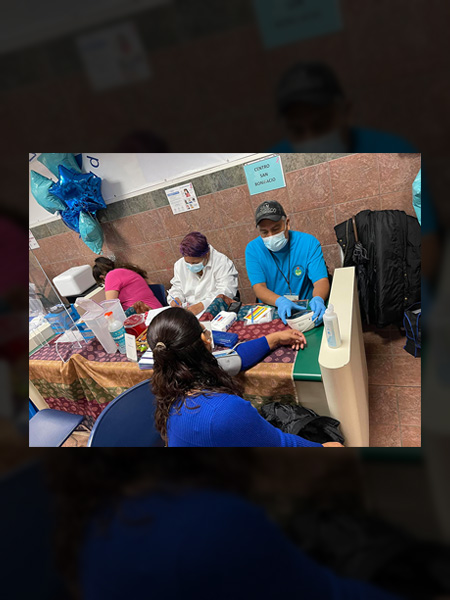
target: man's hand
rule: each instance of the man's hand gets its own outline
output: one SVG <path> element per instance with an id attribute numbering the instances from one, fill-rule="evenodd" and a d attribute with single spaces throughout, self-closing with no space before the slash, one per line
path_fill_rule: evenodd
<path id="1" fill-rule="evenodd" d="M 202 302 L 198 302 L 200 303 L 197 303 L 188 307 L 187 310 L 191 312 L 195 315 L 199 314 L 200 312 L 204 310 L 204 306 Z"/>
<path id="2" fill-rule="evenodd" d="M 143 302 L 142 301 L 138 301 L 134 303 L 132 308 L 134 309 L 137 314 L 141 314 L 146 312 L 150 310 L 150 307 Z"/>
<path id="3" fill-rule="evenodd" d="M 180 307 L 182 306 L 182 302 L 181 301 L 178 297 L 174 299 L 177 301 L 172 300 L 170 303 L 170 306 L 173 307 Z"/>
<path id="4" fill-rule="evenodd" d="M 282 321 L 285 325 L 287 324 L 286 319 L 290 317 L 292 313 L 304 308 L 296 304 L 283 296 L 279 296 L 276 301 L 275 304 L 278 310 L 278 313 Z"/>
<path id="5" fill-rule="evenodd" d="M 306 344 L 306 340 L 304 334 L 296 330 L 288 329 L 283 331 L 271 333 L 266 336 L 270 349 L 273 349 L 280 345 L 284 345 L 289 346 L 294 350 L 299 350 L 304 348 Z"/>
<path id="6" fill-rule="evenodd" d="M 321 296 L 314 296 L 309 302 L 309 307 L 314 313 L 311 318 L 315 323 L 316 327 L 322 324 L 323 320 L 323 316 L 326 309 L 324 301 Z"/>

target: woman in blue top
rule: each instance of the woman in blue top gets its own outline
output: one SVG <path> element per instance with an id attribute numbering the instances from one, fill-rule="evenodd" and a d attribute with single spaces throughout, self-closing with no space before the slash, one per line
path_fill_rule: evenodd
<path id="1" fill-rule="evenodd" d="M 152 379 L 152 390 L 156 397 L 155 425 L 168 446 L 227 447 L 239 446 L 256 447 L 273 447 L 322 446 L 295 435 L 283 433 L 264 420 L 250 403 L 242 398 L 242 387 L 239 381 L 229 376 L 218 364 L 211 352 L 210 332 L 205 329 L 194 315 L 182 308 L 172 308 L 162 312 L 153 319 L 148 332 L 148 341 L 154 356 L 154 371 Z M 242 370 L 249 368 L 258 362 L 273 348 L 279 345 L 290 345 L 296 349 L 303 348 L 306 342 L 302 333 L 292 330 L 285 330 L 239 345 L 236 349 L 242 361 Z M 338 443 L 328 442 L 324 446 L 342 446 Z"/>
<path id="2" fill-rule="evenodd" d="M 275 600 L 398 600 L 397 596 L 371 586 L 366 582 L 339 576 L 329 568 L 316 562 L 284 535 L 281 529 L 264 512 L 264 507 L 276 505 L 283 491 L 278 487 L 269 493 L 265 485 L 259 490 L 259 481 L 269 481 L 277 466 L 286 466 L 280 453 L 255 453 L 247 449 L 192 449 L 188 452 L 142 452 L 142 448 L 98 448 L 95 453 L 73 452 L 63 461 L 52 453 L 47 457 L 48 473 L 54 496 L 46 499 L 58 519 L 50 529 L 56 534 L 54 553 L 65 582 L 72 594 L 65 593 L 53 597 L 80 600 L 190 600 Z M 332 462 L 325 460 L 310 487 L 302 487 L 301 497 L 317 503 L 317 480 L 326 483 L 326 474 L 332 473 L 345 453 L 339 453 Z M 332 526 L 328 536 L 322 536 L 322 563 L 335 555 L 336 536 Z M 285 479 L 302 478 L 306 462 L 311 462 L 311 454 L 306 451 L 299 456 L 298 467 L 289 472 L 282 468 Z M 362 558 L 361 578 L 378 577 Z M 355 570 L 349 565 L 355 557 L 344 552 L 348 559 L 338 565 L 341 571 Z M 299 492 L 288 488 L 282 498 L 293 500 Z M 402 567 L 402 552 L 395 563 L 395 552 L 391 567 Z M 327 506 L 333 497 L 322 491 Z M 390 587 L 401 589 L 395 578 Z M 381 556 L 382 544 L 375 560 Z M 323 459 L 331 453 L 320 453 Z"/>

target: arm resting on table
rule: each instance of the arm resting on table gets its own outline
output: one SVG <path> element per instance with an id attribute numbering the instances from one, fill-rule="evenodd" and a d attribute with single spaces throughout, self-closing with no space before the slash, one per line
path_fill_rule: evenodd
<path id="1" fill-rule="evenodd" d="M 241 358 L 242 362 L 241 372 L 251 368 L 265 358 L 265 356 L 270 352 L 270 347 L 266 337 L 261 337 L 256 339 L 245 342 L 236 347 L 236 351 Z"/>

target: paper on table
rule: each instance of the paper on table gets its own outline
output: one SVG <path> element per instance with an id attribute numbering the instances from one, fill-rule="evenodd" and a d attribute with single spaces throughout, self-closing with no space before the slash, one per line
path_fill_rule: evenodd
<path id="1" fill-rule="evenodd" d="M 148 327 L 151 322 L 155 316 L 161 312 L 171 307 L 169 306 L 165 306 L 167 307 L 163 307 L 155 309 L 149 310 L 146 317 L 145 321 L 145 325 Z"/>
<path id="2" fill-rule="evenodd" d="M 128 359 L 132 361 L 137 362 L 138 359 L 137 354 L 136 343 L 136 339 L 134 335 L 125 333 L 125 337 L 126 353 Z"/>

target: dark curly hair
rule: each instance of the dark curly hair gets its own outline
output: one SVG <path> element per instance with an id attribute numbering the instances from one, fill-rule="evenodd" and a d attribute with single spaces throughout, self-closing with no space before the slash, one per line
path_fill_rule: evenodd
<path id="1" fill-rule="evenodd" d="M 172 407 L 180 409 L 188 396 L 195 397 L 206 392 L 218 392 L 241 395 L 242 387 L 238 380 L 234 379 L 224 372 L 218 364 L 216 359 L 205 345 L 202 335 L 205 331 L 196 317 L 185 309 L 175 307 L 166 310 L 157 315 L 150 324 L 146 338 L 154 356 L 154 369 L 151 383 L 156 399 L 155 424 L 163 439 L 167 441 L 167 420 Z"/>
<path id="2" fill-rule="evenodd" d="M 122 268 L 134 271 L 145 279 L 147 279 L 147 272 L 143 269 L 137 266 L 127 263 L 117 263 L 108 258 L 104 257 L 99 257 L 95 259 L 93 269 L 92 267 L 93 276 L 98 285 L 104 285 L 104 278 L 107 273 L 117 268 Z"/>

